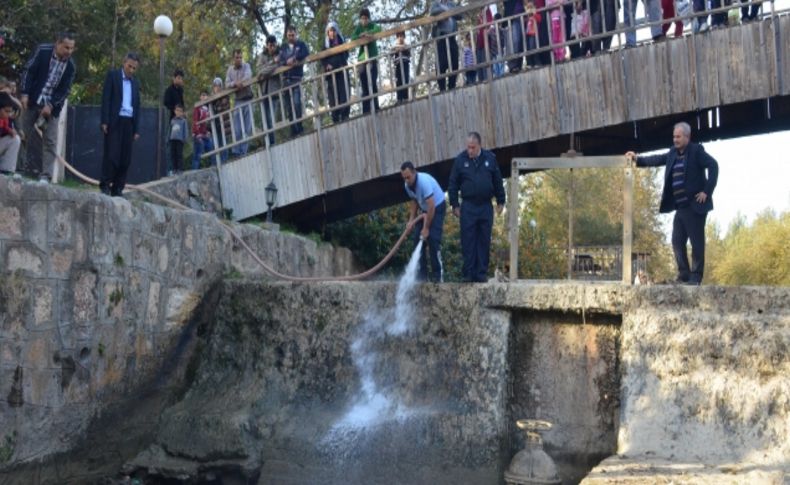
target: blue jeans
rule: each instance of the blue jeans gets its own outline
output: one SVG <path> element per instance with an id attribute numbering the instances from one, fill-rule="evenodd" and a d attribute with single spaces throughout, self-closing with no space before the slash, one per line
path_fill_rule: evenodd
<path id="1" fill-rule="evenodd" d="M 419 269 L 419 281 L 428 281 L 430 276 L 430 281 L 439 283 L 443 282 L 443 266 L 441 258 L 441 242 L 447 203 L 443 202 L 435 208 L 435 213 L 429 231 L 428 239 L 425 243 L 428 247 L 428 257 L 426 257 L 424 248 L 420 256 Z M 421 232 L 424 226 L 424 220 L 420 220 L 415 226 L 414 231 L 414 241 L 415 247 L 418 244 Z M 430 263 L 431 270 L 429 275 L 428 266 L 428 259 Z"/>
<path id="2" fill-rule="evenodd" d="M 648 21 L 653 22 L 661 21 L 662 17 L 662 12 L 659 0 L 643 0 Z M 636 6 L 637 0 L 624 0 L 624 18 L 626 26 L 633 27 L 635 24 Z M 630 30 L 625 33 L 626 43 L 627 46 L 636 46 L 636 30 Z M 651 37 L 655 38 L 663 34 L 661 24 L 651 26 Z"/>
<path id="3" fill-rule="evenodd" d="M 291 132 L 292 136 L 297 136 L 304 131 L 301 119 L 302 115 L 302 110 L 301 89 L 299 84 L 302 79 L 285 79 L 284 86 L 290 88 L 285 91 L 283 96 L 285 107 L 285 112 L 289 121 L 292 121 L 291 128 Z"/>
<path id="4" fill-rule="evenodd" d="M 252 135 L 252 118 L 249 100 L 242 101 L 237 101 L 237 105 L 233 111 L 233 125 L 235 136 L 237 141 L 245 137 L 248 137 Z M 231 148 L 231 152 L 235 155 L 240 156 L 246 154 L 248 150 L 248 142 L 243 142 Z M 243 128 L 242 125 L 242 118 L 243 120 Z"/>
<path id="5" fill-rule="evenodd" d="M 209 138 L 201 138 L 193 137 L 193 150 L 192 169 L 196 170 L 200 168 L 202 154 L 209 151 L 213 150 L 213 141 Z"/>

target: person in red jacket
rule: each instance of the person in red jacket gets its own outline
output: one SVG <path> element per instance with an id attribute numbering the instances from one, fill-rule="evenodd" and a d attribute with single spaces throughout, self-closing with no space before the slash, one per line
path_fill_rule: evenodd
<path id="1" fill-rule="evenodd" d="M 206 121 L 209 117 L 209 112 L 208 105 L 202 104 L 193 110 L 192 126 L 193 144 L 193 152 L 192 169 L 196 170 L 200 168 L 200 160 L 203 153 L 213 150 L 213 145 L 209 130 L 209 123 Z M 208 97 L 208 95 L 206 91 L 200 92 L 200 100 L 203 104 Z"/>
<path id="2" fill-rule="evenodd" d="M 17 159 L 21 141 L 13 125 L 12 118 L 18 114 L 21 107 L 18 101 L 9 94 L 5 92 L 0 92 L 0 174 L 11 175 L 16 172 Z"/>
<path id="3" fill-rule="evenodd" d="M 490 6 L 487 5 L 479 12 L 477 24 L 479 27 L 477 30 L 474 46 L 477 64 L 483 64 L 494 59 L 487 56 L 490 46 L 487 45 L 487 35 L 494 19 Z M 488 78 L 487 73 L 491 71 L 491 66 L 478 68 L 477 77 L 478 82 L 483 82 Z"/>

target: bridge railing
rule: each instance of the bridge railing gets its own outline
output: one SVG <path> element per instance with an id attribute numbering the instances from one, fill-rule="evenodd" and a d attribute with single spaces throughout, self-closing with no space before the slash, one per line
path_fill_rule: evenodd
<path id="1" fill-rule="evenodd" d="M 552 66 L 563 61 L 561 56 L 552 53 L 564 52 L 567 60 L 567 48 L 586 42 L 601 43 L 620 35 L 649 27 L 677 22 L 692 23 L 699 17 L 726 13 L 731 9 L 763 4 L 758 0 L 646 22 L 636 18 L 634 22 L 607 26 L 605 17 L 601 20 L 604 31 L 583 38 L 554 42 L 549 24 L 548 42 L 539 31 L 534 35 L 535 49 L 527 50 L 527 12 L 478 25 L 467 26 L 445 36 L 429 36 L 428 29 L 449 18 L 477 13 L 491 1 L 479 1 L 436 16 L 427 17 L 311 55 L 302 63 L 304 74 L 300 81 L 287 86 L 284 81 L 289 70 L 297 66 L 282 67 L 264 79 L 254 78 L 244 84 L 253 91 L 253 99 L 218 110 L 216 101 L 233 96 L 233 90 L 222 91 L 195 106 L 208 105 L 210 114 L 206 122 L 212 129 L 214 149 L 205 153 L 203 157 L 213 157 L 219 153 L 254 141 L 268 148 L 271 135 L 297 124 L 312 123 L 312 129 L 319 130 L 331 123 L 329 114 L 336 113 L 339 121 L 372 113 L 374 123 L 377 112 L 398 102 L 397 91 L 407 91 L 409 100 L 429 98 L 442 90 L 440 85 L 467 72 L 485 73 L 485 79 L 478 82 L 490 82 L 503 64 L 519 59 L 543 57 Z M 417 72 L 422 72 L 424 66 L 433 66 L 434 73 L 409 77 L 409 82 L 398 82 L 396 48 L 391 44 L 395 33 L 418 30 L 419 40 L 409 44 L 412 64 L 417 61 Z M 453 54 L 450 39 L 466 39 L 468 35 L 475 63 L 464 67 L 463 41 L 458 45 L 457 65 L 450 64 L 449 70 L 437 74 L 439 49 L 445 49 L 449 59 Z M 322 60 L 342 52 L 349 52 L 349 64 L 337 69 L 325 71 Z M 371 40 L 378 41 L 380 54 L 363 62 L 355 62 L 354 55 L 360 48 L 364 49 Z M 535 10 L 551 24 L 551 15 L 566 6 L 574 4 L 574 0 L 559 0 L 555 4 Z M 587 10 L 594 4 L 602 12 L 617 0 L 580 0 Z M 282 88 L 268 92 L 264 89 L 266 79 L 279 78 Z M 373 80 L 374 68 L 378 71 L 378 78 L 366 95 L 362 94 L 364 79 Z M 560 13 L 562 21 L 560 27 L 562 39 L 566 39 L 564 13 Z M 786 12 L 775 11 L 771 1 L 770 17 Z M 484 31 L 483 44 L 479 45 L 477 34 Z M 482 49 L 483 59 L 477 59 L 478 46 Z M 344 86 L 347 96 L 344 102 L 341 95 Z M 245 126 L 244 117 L 249 116 L 249 126 Z M 361 104 L 368 104 L 371 109 L 361 109 Z M 608 50 L 609 46 L 604 44 L 600 50 Z M 489 30 L 497 34 L 490 37 Z M 520 31 L 520 37 L 512 34 Z"/>

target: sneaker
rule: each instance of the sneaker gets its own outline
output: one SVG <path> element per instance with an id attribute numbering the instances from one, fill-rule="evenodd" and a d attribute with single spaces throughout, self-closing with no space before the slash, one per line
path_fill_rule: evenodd
<path id="1" fill-rule="evenodd" d="M 699 32 L 702 33 L 703 33 L 709 30 L 710 28 L 710 27 L 707 22 L 703 22 L 699 27 Z"/>
<path id="2" fill-rule="evenodd" d="M 48 185 L 50 182 L 49 178 L 43 176 L 39 178 L 38 183 L 44 185 Z"/>

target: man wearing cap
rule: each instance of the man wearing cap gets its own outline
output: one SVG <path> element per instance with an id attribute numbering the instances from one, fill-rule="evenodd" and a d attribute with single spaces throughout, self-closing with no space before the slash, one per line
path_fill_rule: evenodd
<path id="1" fill-rule="evenodd" d="M 446 208 L 444 193 L 436 180 L 430 175 L 426 173 L 418 173 L 411 161 L 405 161 L 401 166 L 401 174 L 404 181 L 404 187 L 407 194 L 411 199 L 409 211 L 409 227 L 415 224 L 418 208 L 426 217 L 416 223 L 415 240 L 415 246 L 421 241 L 427 241 L 431 264 L 430 282 L 443 282 L 443 272 L 440 249 Z M 428 279 L 427 259 L 423 250 L 420 257 L 419 279 L 424 281 Z"/>

